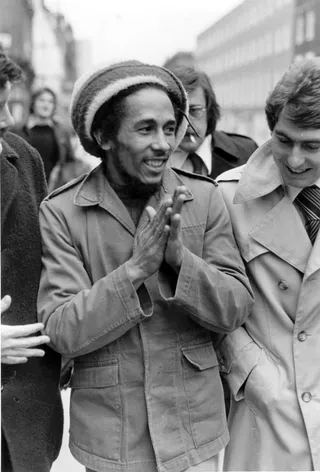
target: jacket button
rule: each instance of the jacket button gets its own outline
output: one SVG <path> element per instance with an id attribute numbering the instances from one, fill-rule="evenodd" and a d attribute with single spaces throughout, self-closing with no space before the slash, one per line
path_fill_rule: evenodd
<path id="1" fill-rule="evenodd" d="M 280 280 L 278 284 L 279 289 L 282 290 L 286 290 L 288 289 L 288 285 L 286 281 L 282 280 Z"/>
<path id="2" fill-rule="evenodd" d="M 16 403 L 20 403 L 20 399 L 16 397 L 13 397 L 13 398 Z"/>
<path id="3" fill-rule="evenodd" d="M 306 340 L 307 338 L 307 333 L 304 331 L 300 331 L 302 332 L 299 332 L 297 337 L 300 342 L 302 342 Z"/>
<path id="4" fill-rule="evenodd" d="M 302 400 L 307 403 L 311 401 L 312 397 L 311 393 L 309 392 L 304 392 L 302 395 Z"/>
<path id="5" fill-rule="evenodd" d="M 224 357 L 220 357 L 219 360 L 220 365 L 223 366 L 225 365 L 225 361 Z"/>

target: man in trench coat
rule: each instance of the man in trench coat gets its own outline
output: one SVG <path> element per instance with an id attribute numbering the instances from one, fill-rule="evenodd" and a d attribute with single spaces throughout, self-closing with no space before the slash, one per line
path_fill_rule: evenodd
<path id="1" fill-rule="evenodd" d="M 248 275 L 255 293 L 254 309 L 244 325 L 226 337 L 220 346 L 218 354 L 221 366 L 233 394 L 229 422 L 231 439 L 225 453 L 224 470 L 320 470 L 320 236 L 317 232 L 320 222 L 320 64 L 319 59 L 293 64 L 280 80 L 267 99 L 266 114 L 272 138 L 256 151 L 245 166 L 226 172 L 218 178 L 231 218 L 237 243 L 246 265 Z"/>

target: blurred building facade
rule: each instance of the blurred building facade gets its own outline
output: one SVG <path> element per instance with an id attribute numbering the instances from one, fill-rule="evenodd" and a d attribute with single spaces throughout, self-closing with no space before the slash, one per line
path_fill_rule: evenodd
<path id="1" fill-rule="evenodd" d="M 197 40 L 196 57 L 198 65 L 209 75 L 223 112 L 222 119 L 218 126 L 226 130 L 251 135 L 259 144 L 268 139 L 269 134 L 264 113 L 264 107 L 267 96 L 270 91 L 290 64 L 294 54 L 295 0 L 246 0 L 237 7 L 198 36 Z"/>
<path id="2" fill-rule="evenodd" d="M 296 0 L 295 5 L 295 12 L 294 33 L 293 37 L 294 45 L 294 59 L 298 60 L 303 57 L 307 57 L 320 56 L 320 2 L 317 0 Z"/>
<path id="3" fill-rule="evenodd" d="M 22 67 L 27 77 L 27 82 L 17 85 L 13 88 L 10 103 L 13 115 L 17 122 L 23 122 L 28 114 L 31 91 L 39 87 L 47 86 L 53 89 L 58 95 L 62 115 L 66 117 L 70 96 L 76 76 L 76 43 L 71 25 L 61 13 L 51 10 L 47 5 L 45 0 L 0 0 L 0 43 L 5 52 Z"/>

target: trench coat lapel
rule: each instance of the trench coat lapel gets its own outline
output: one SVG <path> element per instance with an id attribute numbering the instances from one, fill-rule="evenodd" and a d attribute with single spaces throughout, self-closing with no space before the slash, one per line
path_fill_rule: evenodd
<path id="1" fill-rule="evenodd" d="M 303 273 L 306 269 L 312 246 L 302 221 L 295 207 L 284 191 L 278 192 L 277 189 L 283 186 L 282 178 L 272 156 L 271 141 L 268 141 L 255 152 L 244 167 L 234 199 L 235 204 L 243 203 L 251 200 L 263 198 L 264 196 L 273 194 L 274 198 L 274 206 L 263 213 L 261 218 L 249 231 L 249 235 L 260 244 Z M 271 201 L 270 196 L 267 201 Z M 279 201 L 277 195 L 279 193 Z"/>
<path id="2" fill-rule="evenodd" d="M 315 241 L 311 252 L 308 261 L 305 274 L 305 279 L 309 277 L 315 272 L 320 269 L 320 231 L 319 229 L 317 237 Z"/>
<path id="3" fill-rule="evenodd" d="M 303 273 L 305 272 L 312 246 L 303 224 L 299 215 L 289 198 L 285 195 L 249 232 L 250 236 L 269 250 Z"/>

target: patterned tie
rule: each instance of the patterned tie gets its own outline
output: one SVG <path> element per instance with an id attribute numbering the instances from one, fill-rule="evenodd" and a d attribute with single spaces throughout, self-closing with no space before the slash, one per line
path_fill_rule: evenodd
<path id="1" fill-rule="evenodd" d="M 189 153 L 188 159 L 192 162 L 193 168 L 194 170 L 192 171 L 196 174 L 202 174 L 202 161 L 200 157 L 195 153 L 191 153 L 190 155 Z"/>
<path id="2" fill-rule="evenodd" d="M 302 211 L 306 219 L 306 230 L 308 234 L 312 244 L 314 244 L 320 224 L 320 188 L 314 185 L 313 186 L 304 188 L 298 195 L 295 200 L 298 204 Z"/>

